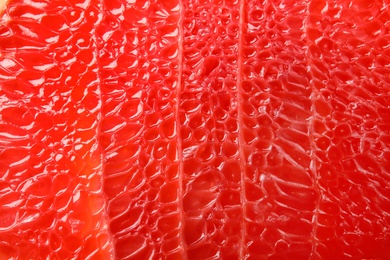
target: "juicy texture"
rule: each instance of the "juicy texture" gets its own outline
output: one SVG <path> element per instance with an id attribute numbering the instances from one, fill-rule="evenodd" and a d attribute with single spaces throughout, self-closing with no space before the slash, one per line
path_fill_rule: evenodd
<path id="1" fill-rule="evenodd" d="M 315 226 L 316 202 L 319 195 L 315 183 L 316 179 L 313 161 L 312 146 L 311 120 L 313 116 L 312 105 L 312 88 L 307 68 L 308 60 L 306 56 L 305 20 L 307 16 L 307 1 L 275 1 L 259 4 L 258 1 L 248 0 L 245 8 L 242 57 L 242 99 L 246 101 L 242 104 L 241 131 L 245 149 L 245 198 L 247 202 L 246 208 L 245 237 L 246 250 L 245 255 L 250 259 L 265 257 L 307 259 L 312 253 L 313 234 Z"/>
<path id="2" fill-rule="evenodd" d="M 388 71 L 387 65 L 389 60 L 383 44 L 387 44 L 389 26 L 386 22 L 390 11 L 383 2 L 377 1 L 371 4 L 357 1 L 351 4 L 340 1 L 275 1 L 261 5 L 256 1 L 247 1 L 244 36 L 242 80 L 243 99 L 248 101 L 242 107 L 243 138 L 251 148 L 246 156 L 246 193 L 247 205 L 246 240 L 248 257 L 342 258 L 347 256 L 377 258 L 388 256 L 387 247 L 390 238 L 387 233 L 389 208 L 388 185 L 389 172 L 387 153 L 389 143 L 386 138 L 389 127 L 389 108 L 385 105 L 389 98 Z"/>
<path id="3" fill-rule="evenodd" d="M 118 1 L 106 0 L 103 5 L 103 22 L 97 29 L 99 40 L 99 50 L 102 54 L 99 59 L 102 99 L 102 120 L 99 140 L 104 150 L 105 161 L 104 170 L 105 174 L 104 189 L 108 199 L 108 213 L 110 220 L 110 229 L 114 237 L 116 254 L 119 259 L 127 259 L 131 258 L 148 259 L 159 257 L 171 257 L 179 259 L 183 255 L 180 225 L 179 182 L 176 118 L 179 59 L 178 51 L 180 7 L 178 1 Z"/>
<path id="4" fill-rule="evenodd" d="M 106 204 L 103 197 L 102 174 L 102 158 L 98 143 L 99 117 L 101 104 L 98 71 L 95 52 L 96 40 L 90 35 L 94 33 L 99 14 L 99 6 L 93 5 L 83 9 L 77 2 L 70 6 L 66 3 L 48 1 L 32 3 L 14 1 L 8 5 L 0 27 L 1 68 L 0 109 L 1 113 L 0 138 L 0 259 L 45 259 L 49 256 L 54 259 L 94 258 L 109 259 L 113 253 L 105 212 Z"/>
<path id="5" fill-rule="evenodd" d="M 388 258 L 390 198 L 389 188 L 390 170 L 390 7 L 385 1 L 303 0 L 296 1 L 280 0 L 97 0 L 83 1 L 15 0 L 8 4 L 0 21 L 0 258 L 41 259 L 245 259 Z"/>
<path id="6" fill-rule="evenodd" d="M 315 112 L 312 126 L 313 130 L 312 137 L 315 143 L 315 167 L 318 189 L 320 196 L 317 201 L 317 210 L 315 235 L 316 241 L 315 254 L 323 257 L 336 258 L 348 256 L 359 258 L 385 258 L 389 256 L 388 247 L 390 240 L 388 229 L 390 208 L 389 186 L 390 169 L 388 163 L 390 121 L 389 92 L 390 58 L 387 48 L 389 37 L 389 19 L 390 11 L 383 1 L 356 1 L 351 4 L 319 1 L 309 5 L 310 15 L 307 22 L 308 54 L 315 99 L 313 103 Z"/>
<path id="7" fill-rule="evenodd" d="M 239 258 L 242 224 L 240 162 L 237 115 L 238 102 L 237 97 L 237 77 L 239 9 L 238 1 L 228 1 L 224 4 L 214 1 L 188 1 L 183 3 L 184 18 L 183 23 L 183 63 L 182 86 L 180 94 L 180 128 L 182 143 L 183 183 L 183 206 L 185 234 L 185 241 L 187 245 L 188 259 L 209 259 L 221 257 Z"/>

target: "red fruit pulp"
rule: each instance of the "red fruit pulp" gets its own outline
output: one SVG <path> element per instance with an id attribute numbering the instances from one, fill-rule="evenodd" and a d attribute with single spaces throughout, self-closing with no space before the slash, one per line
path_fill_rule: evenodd
<path id="1" fill-rule="evenodd" d="M 384 66 L 389 60 L 383 43 L 388 41 L 389 25 L 384 21 L 389 14 L 388 6 L 379 0 L 367 5 L 363 2 L 323 1 L 274 1 L 261 4 L 257 1 L 247 1 L 243 34 L 242 98 L 248 102 L 243 103 L 241 121 L 244 144 L 251 147 L 246 155 L 245 184 L 246 203 L 245 242 L 248 246 L 245 255 L 255 259 L 266 255 L 271 257 L 304 259 L 313 258 L 339 259 L 349 256 L 360 258 L 385 258 L 389 256 L 387 248 L 390 241 L 387 229 L 390 207 L 387 190 L 389 174 L 387 152 L 389 143 L 386 137 L 390 128 L 388 100 L 390 87 L 388 83 L 388 67 Z"/>
<path id="2" fill-rule="evenodd" d="M 295 2 L 284 0 L 177 0 L 55 1 L 20 1 L 7 4 L 0 27 L 0 258 L 119 259 L 229 259 L 388 258 L 389 199 L 390 143 L 389 17 L 390 7 L 384 1 L 300 0 Z"/>
<path id="3" fill-rule="evenodd" d="M 244 13 L 242 63 L 241 75 L 242 79 L 242 99 L 246 101 L 241 107 L 240 125 L 242 138 L 245 149 L 245 168 L 244 172 L 246 201 L 245 210 L 246 214 L 245 229 L 245 254 L 251 259 L 257 259 L 267 255 L 280 258 L 306 259 L 310 257 L 315 239 L 315 218 L 318 195 L 316 181 L 311 128 L 313 116 L 313 94 L 306 52 L 307 40 L 305 36 L 305 25 L 307 14 L 307 1 L 275 1 L 259 4 L 258 1 L 248 0 Z"/>
<path id="4" fill-rule="evenodd" d="M 388 25 L 389 9 L 382 1 L 355 1 L 351 3 L 331 3 L 321 2 L 309 6 L 310 14 L 307 24 L 308 51 L 309 63 L 315 98 L 313 102 L 315 112 L 312 125 L 313 142 L 315 146 L 315 170 L 319 197 L 317 201 L 315 236 L 317 240 L 316 253 L 320 256 L 338 258 L 348 255 L 360 258 L 385 258 L 389 256 L 388 246 L 390 241 L 388 230 L 390 206 L 388 187 L 389 182 L 388 151 L 390 143 L 387 138 L 390 128 L 389 118 L 390 113 L 389 100 L 390 87 L 388 83 L 390 70 L 388 65 L 390 60 L 383 42 L 388 41 L 389 23 Z"/>
<path id="5" fill-rule="evenodd" d="M 240 254 L 242 225 L 240 157 L 237 117 L 238 102 L 237 89 L 239 26 L 239 6 L 238 1 L 228 1 L 224 4 L 214 1 L 189 1 L 183 1 L 183 67 L 179 114 L 182 145 L 183 181 L 183 218 L 185 240 L 189 259 L 238 258 Z"/>
<path id="6" fill-rule="evenodd" d="M 98 5 L 91 5 L 86 8 L 78 8 L 78 3 L 57 2 L 26 2 L 14 1 L 8 4 L 0 26 L 1 102 L 0 149 L 0 258 L 5 259 L 56 259 L 93 258 L 109 259 L 113 254 L 105 211 L 106 205 L 103 195 L 102 181 L 103 177 L 102 156 L 98 141 L 100 110 L 101 102 L 96 47 L 95 29 L 99 15 Z"/>
<path id="7" fill-rule="evenodd" d="M 104 190 L 108 200 L 108 215 L 110 219 L 110 229 L 114 237 L 116 256 L 120 259 L 138 258 L 143 259 L 162 257 L 181 259 L 183 255 L 181 231 L 181 209 L 179 194 L 180 187 L 179 178 L 177 123 L 177 90 L 179 86 L 179 30 L 180 8 L 178 0 L 162 1 L 115 1 L 109 0 L 103 2 L 102 22 L 97 29 L 99 40 L 99 50 L 102 54 L 99 59 L 102 99 L 102 120 L 99 140 L 104 150 L 105 162 L 104 169 L 105 175 Z"/>

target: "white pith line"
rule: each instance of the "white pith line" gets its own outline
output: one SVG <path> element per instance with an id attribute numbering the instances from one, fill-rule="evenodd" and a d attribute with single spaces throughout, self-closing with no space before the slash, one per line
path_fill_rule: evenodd
<path id="1" fill-rule="evenodd" d="M 311 64 L 308 53 L 309 45 L 309 41 L 307 33 L 308 24 L 309 16 L 309 12 L 310 0 L 306 1 L 306 6 L 305 17 L 303 23 L 303 31 L 306 43 L 306 47 L 305 54 L 308 72 L 309 78 L 309 82 L 311 89 L 311 93 L 310 97 L 311 103 L 311 117 L 308 122 L 308 131 L 310 146 L 310 160 L 311 158 L 310 169 L 311 173 L 314 180 L 313 183 L 313 188 L 317 193 L 318 197 L 316 202 L 316 206 L 313 212 L 312 221 L 312 225 L 313 229 L 311 235 L 312 250 L 309 258 L 315 258 L 318 243 L 317 239 L 318 215 L 320 203 L 321 199 L 320 186 L 318 182 L 318 174 L 316 168 L 315 150 L 314 129 L 315 106 L 314 105 L 315 98 L 318 93 L 312 83 L 313 75 L 311 72 Z"/>
<path id="2" fill-rule="evenodd" d="M 106 160 L 106 154 L 104 149 L 100 143 L 100 139 L 99 138 L 101 134 L 102 130 L 102 121 L 103 117 L 102 110 L 103 105 L 102 82 L 100 61 L 99 54 L 99 41 L 98 37 L 96 33 L 96 26 L 93 30 L 92 36 L 95 42 L 94 53 L 96 57 L 97 70 L 99 89 L 100 109 L 97 128 L 97 141 L 99 148 L 101 152 L 101 158 L 102 180 L 103 185 L 102 188 L 102 194 L 105 205 L 105 215 L 103 218 L 105 222 L 106 228 L 106 232 L 110 235 L 109 242 L 112 249 L 112 259 L 117 259 L 116 255 L 114 234 L 110 231 L 110 224 L 111 220 L 109 216 L 109 200 L 107 195 L 104 190 L 105 185 L 105 181 L 106 175 L 105 176 Z M 103 20 L 104 14 L 104 1 L 102 0 L 97 1 L 99 5 L 99 10 L 102 15 Z M 100 245 L 101 248 L 104 248 L 104 245 Z M 99 21 L 99 25 L 100 24 L 102 20 Z"/>
<path id="3" fill-rule="evenodd" d="M 237 81 L 237 102 L 238 105 L 237 109 L 238 123 L 239 149 L 240 161 L 241 177 L 240 181 L 241 187 L 241 205 L 242 209 L 241 234 L 241 238 L 239 255 L 240 259 L 245 259 L 245 244 L 246 227 L 245 223 L 246 215 L 246 209 L 247 201 L 245 197 L 245 173 L 245 164 L 244 143 L 245 145 L 244 139 L 243 132 L 241 128 L 243 125 L 242 119 L 243 117 L 243 113 L 241 103 L 243 99 L 242 90 L 242 53 L 243 41 L 244 21 L 245 23 L 244 14 L 245 0 L 239 0 L 239 21 L 238 44 L 238 54 Z"/>
<path id="4" fill-rule="evenodd" d="M 183 61 L 183 54 L 184 32 L 184 7 L 183 0 L 179 0 L 180 10 L 179 30 L 178 49 L 178 60 L 179 64 L 178 71 L 178 81 L 176 93 L 176 127 L 177 141 L 178 163 L 178 167 L 179 197 L 179 216 L 180 222 L 179 233 L 181 244 L 183 251 L 183 260 L 187 260 L 187 244 L 185 243 L 184 230 L 185 221 L 184 220 L 184 213 L 183 198 L 184 194 L 183 185 L 183 164 L 182 145 L 180 127 L 180 119 L 179 115 L 180 109 L 180 97 L 182 81 Z"/>

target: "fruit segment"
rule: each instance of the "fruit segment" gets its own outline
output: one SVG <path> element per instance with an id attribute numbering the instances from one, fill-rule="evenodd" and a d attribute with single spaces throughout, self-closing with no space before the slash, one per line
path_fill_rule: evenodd
<path id="1" fill-rule="evenodd" d="M 80 1 L 73 1 L 71 5 L 66 1 L 11 1 L 1 18 L 0 29 L 0 224 L 0 259 L 7 259 L 92 259 L 111 259 L 112 251 L 105 211 L 106 205 L 103 198 L 101 154 L 97 138 L 101 107 L 98 69 L 96 65 L 96 52 L 95 27 L 99 20 L 99 5 Z"/>
<path id="2" fill-rule="evenodd" d="M 244 255 L 249 259 L 270 258 L 308 259 L 311 254 L 313 238 L 312 236 L 318 197 L 315 183 L 316 179 L 313 162 L 311 130 L 311 124 L 314 111 L 312 109 L 312 90 L 310 74 L 307 68 L 308 61 L 306 57 L 307 45 L 305 32 L 307 1 L 287 1 L 283 0 L 267 1 L 247 0 L 243 13 L 242 62 L 240 94 L 243 101 L 240 107 L 240 133 L 244 150 L 245 166 L 244 174 L 245 182 L 245 249 Z"/>
<path id="3" fill-rule="evenodd" d="M 389 259 L 390 237 L 390 4 L 383 0 L 118 0 L 0 0 L 0 259 L 323 259 Z"/>
<path id="4" fill-rule="evenodd" d="M 103 117 L 99 139 L 104 151 L 105 160 L 104 169 L 105 174 L 104 191 L 108 198 L 108 212 L 110 220 L 110 229 L 114 237 L 116 255 L 118 259 L 159 259 L 171 258 L 180 259 L 183 253 L 180 218 L 181 210 L 179 202 L 180 190 L 178 161 L 177 118 L 177 94 L 179 83 L 179 30 L 180 8 L 178 0 L 160 1 L 142 1 L 108 0 L 103 2 L 102 23 L 97 29 L 99 40 L 99 75 L 102 80 Z"/>
<path id="5" fill-rule="evenodd" d="M 246 220 L 245 224 L 247 257 L 340 258 L 352 256 L 360 258 L 377 258 L 388 257 L 387 246 L 390 238 L 387 231 L 389 223 L 388 214 L 390 209 L 388 188 L 389 176 L 388 158 L 389 108 L 389 86 L 388 25 L 389 7 L 380 1 L 355 1 L 351 3 L 342 1 L 273 1 L 258 5 L 258 1 L 247 1 L 244 18 L 242 78 L 242 99 L 249 101 L 241 106 L 240 123 L 246 162 L 245 175 Z"/>
<path id="6" fill-rule="evenodd" d="M 238 105 L 237 89 L 239 19 L 239 6 L 238 1 L 207 1 L 185 0 L 183 4 L 183 66 L 182 81 L 180 93 L 180 107 L 179 116 L 182 145 L 183 179 L 183 206 L 185 242 L 187 246 L 188 259 L 195 259 L 238 258 L 240 253 L 242 228 L 240 151 L 238 133 L 237 109 Z"/>
<path id="7" fill-rule="evenodd" d="M 308 56 L 314 94 L 313 104 L 316 112 L 312 126 L 312 138 L 315 143 L 315 168 L 317 179 L 317 190 L 321 195 L 318 200 L 315 231 L 316 247 L 316 256 L 338 259 L 350 256 L 357 258 L 379 259 L 389 257 L 390 236 L 388 230 L 390 218 L 390 195 L 389 191 L 390 171 L 389 163 L 390 131 L 390 77 L 389 26 L 390 10 L 388 5 L 381 1 L 312 1 L 309 6 L 310 15 L 307 22 Z"/>

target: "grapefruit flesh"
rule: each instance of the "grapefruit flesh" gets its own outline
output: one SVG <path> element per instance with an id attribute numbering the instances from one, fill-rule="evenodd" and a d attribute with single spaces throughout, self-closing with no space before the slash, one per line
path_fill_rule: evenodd
<path id="1" fill-rule="evenodd" d="M 91 4 L 87 8 L 77 7 L 82 4 L 75 1 L 71 4 L 58 1 L 32 2 L 12 1 L 3 15 L 0 27 L 1 69 L 0 107 L 1 111 L 0 136 L 0 177 L 0 259 L 57 259 L 92 258 L 109 259 L 113 254 L 108 225 L 102 181 L 103 177 L 102 154 L 98 138 L 101 109 L 100 85 L 99 70 L 97 64 L 95 28 L 99 19 L 99 6 Z"/>
<path id="2" fill-rule="evenodd" d="M 315 155 L 315 171 L 319 196 L 317 200 L 315 236 L 317 241 L 316 252 L 319 256 L 337 258 L 348 256 L 359 258 L 389 258 L 388 246 L 390 242 L 388 228 L 390 207 L 389 194 L 389 173 L 388 161 L 390 119 L 389 94 L 389 59 L 387 45 L 389 29 L 388 19 L 390 9 L 381 1 L 354 1 L 350 3 L 345 2 L 335 3 L 318 2 L 309 6 L 310 14 L 307 24 L 308 51 L 309 63 L 315 98 L 313 102 L 315 112 L 312 126 Z"/>
<path id="3" fill-rule="evenodd" d="M 238 109 L 237 82 L 238 60 L 239 25 L 239 6 L 238 1 L 226 1 L 225 5 L 217 1 L 190 1 L 183 1 L 183 68 L 179 111 L 180 135 L 182 142 L 181 153 L 183 166 L 182 170 L 183 186 L 183 218 L 185 242 L 189 259 L 205 259 L 228 258 L 237 259 L 240 253 L 242 223 L 240 157 L 237 115 Z"/>
<path id="4" fill-rule="evenodd" d="M 302 0 L 296 1 L 224 0 L 177 0 L 55 1 L 17 1 L 6 4 L 0 25 L 0 259 L 246 259 L 387 258 L 389 245 L 390 99 L 389 6 L 383 1 Z"/>
<path id="5" fill-rule="evenodd" d="M 101 132 L 98 138 L 104 150 L 104 171 L 105 175 L 104 190 L 108 200 L 108 214 L 110 221 L 110 229 L 114 238 L 116 256 L 120 259 L 127 259 L 131 258 L 148 259 L 159 257 L 180 259 L 183 254 L 181 234 L 181 210 L 179 194 L 180 189 L 179 174 L 177 122 L 177 90 L 179 86 L 179 30 L 180 8 L 178 0 L 162 1 L 116 1 L 108 0 L 103 2 L 102 22 L 97 29 L 99 41 L 99 59 L 102 99 L 102 113 Z"/>
<path id="6" fill-rule="evenodd" d="M 241 92 L 242 103 L 240 121 L 240 133 L 243 141 L 245 164 L 244 174 L 245 182 L 245 238 L 245 255 L 252 259 L 268 256 L 283 258 L 306 259 L 310 257 L 315 241 L 314 233 L 316 219 L 318 192 L 316 182 L 312 132 L 313 104 L 313 91 L 306 52 L 307 40 L 305 36 L 305 25 L 307 14 L 307 1 L 282 1 L 262 2 L 250 0 L 245 7 L 244 14 L 242 60 L 242 70 L 240 71 L 242 79 Z"/>

